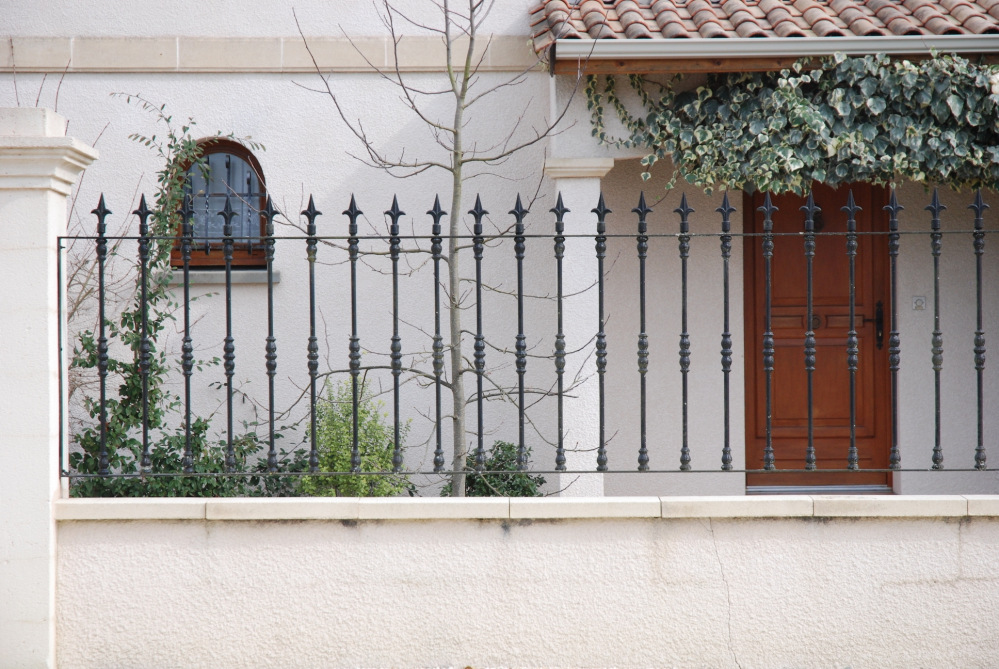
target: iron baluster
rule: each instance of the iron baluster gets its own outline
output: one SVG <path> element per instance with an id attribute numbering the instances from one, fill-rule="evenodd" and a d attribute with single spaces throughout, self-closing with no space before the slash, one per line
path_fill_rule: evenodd
<path id="1" fill-rule="evenodd" d="M 399 218 L 406 213 L 399 209 L 397 199 L 394 195 L 391 208 L 384 213 L 390 218 L 390 256 L 392 264 L 392 303 L 393 333 L 391 339 L 391 371 L 393 378 L 393 406 L 394 410 L 393 433 L 393 472 L 398 474 L 402 466 L 400 419 L 400 378 L 402 371 L 401 339 L 399 334 L 398 317 L 399 313 L 398 266 L 400 251 Z"/>
<path id="2" fill-rule="evenodd" d="M 311 194 L 308 207 L 300 213 L 307 218 L 307 237 L 306 242 L 309 267 L 309 286 L 310 332 L 307 349 L 308 368 L 310 380 L 310 434 L 309 471 L 313 473 L 318 471 L 319 462 L 317 444 L 317 395 L 316 386 L 318 374 L 319 347 L 316 332 L 316 292 L 315 269 L 317 254 L 317 231 L 315 219 L 323 213 L 316 208 Z"/>
<path id="3" fill-rule="evenodd" d="M 612 212 L 606 207 L 602 191 L 599 197 L 597 207 L 591 211 L 597 215 L 597 233 L 595 237 L 595 247 L 597 260 L 598 278 L 598 330 L 595 343 L 596 355 L 596 365 L 598 377 L 598 416 L 599 428 L 597 466 L 597 471 L 608 471 L 605 432 L 605 382 L 604 378 L 606 370 L 607 350 L 604 314 L 604 260 L 606 253 L 606 215 Z"/>
<path id="4" fill-rule="evenodd" d="M 185 444 L 182 459 L 182 466 L 185 474 L 193 474 L 193 462 L 191 416 L 191 379 L 194 361 L 192 339 L 190 335 L 190 263 L 193 244 L 193 198 L 189 193 L 184 199 L 180 213 L 182 222 L 181 253 L 183 268 L 183 311 L 184 331 L 181 360 L 184 383 Z"/>
<path id="5" fill-rule="evenodd" d="M 359 428 L 358 422 L 359 396 L 358 377 L 360 373 L 361 354 L 359 339 L 357 331 L 357 287 L 356 266 L 358 255 L 357 219 L 363 212 L 357 208 L 353 193 L 349 205 L 343 213 L 348 219 L 348 248 L 350 268 L 351 316 L 351 334 L 349 346 L 349 364 L 351 379 L 352 401 L 352 435 L 351 458 L 351 472 L 356 473 L 360 471 Z"/>
<path id="6" fill-rule="evenodd" d="M 649 471 L 649 458 L 647 444 L 647 387 L 646 376 L 648 369 L 649 352 L 646 328 L 646 260 L 648 252 L 647 215 L 653 211 L 647 206 L 643 190 L 640 194 L 638 206 L 632 210 L 638 217 L 637 251 L 639 262 L 639 306 L 638 369 L 640 377 L 640 445 L 638 457 L 638 471 Z"/>
<path id="7" fill-rule="evenodd" d="M 143 474 L 151 470 L 151 462 L 149 448 L 149 376 L 151 365 L 151 347 L 148 330 L 148 277 L 149 239 L 148 218 L 152 213 L 148 208 L 143 194 L 138 208 L 132 212 L 139 217 L 139 237 L 138 242 L 140 297 L 140 339 L 138 349 L 138 361 L 141 383 L 142 443 L 140 470 Z"/>
<path id="8" fill-rule="evenodd" d="M 968 206 L 975 211 L 973 244 L 976 260 L 976 329 L 974 341 L 974 357 L 977 379 L 977 441 L 975 453 L 975 470 L 986 470 L 986 453 L 984 445 L 984 372 L 986 357 L 986 344 L 983 320 L 983 257 L 985 245 L 985 234 L 983 228 L 983 220 L 984 210 L 990 207 L 982 200 L 981 191 L 977 190 L 974 204 Z"/>
<path id="9" fill-rule="evenodd" d="M 435 196 L 434 207 L 426 213 L 433 218 L 431 244 L 431 252 L 434 265 L 434 310 L 435 326 L 432 349 L 432 355 L 435 391 L 435 401 L 436 421 L 435 426 L 436 445 L 434 453 L 434 473 L 442 472 L 445 462 L 443 453 L 441 428 L 442 422 L 442 388 L 441 379 L 444 369 L 444 349 L 441 331 L 440 294 L 440 263 L 442 251 L 441 218 L 448 213 L 441 209 L 439 197 Z"/>
<path id="10" fill-rule="evenodd" d="M 771 471 L 775 469 L 775 463 L 772 434 L 773 380 L 774 363 L 775 359 L 774 336 L 772 329 L 772 261 L 774 253 L 773 222 L 773 214 L 779 210 L 772 204 L 771 195 L 767 193 L 764 199 L 764 204 L 757 209 L 764 214 L 762 252 L 764 263 L 764 326 L 762 360 L 765 377 L 765 429 L 764 470 Z"/>
<path id="11" fill-rule="evenodd" d="M 814 442 L 814 398 L 813 377 L 815 368 L 816 352 L 816 344 L 813 321 L 813 265 L 815 253 L 815 236 L 814 232 L 815 216 L 821 211 L 815 204 L 813 195 L 810 193 L 805 205 L 800 209 L 805 212 L 804 254 L 806 259 L 806 316 L 807 330 L 805 334 L 804 352 L 807 386 L 807 442 L 805 458 L 805 469 L 810 471 L 816 469 L 816 458 Z"/>
<path id="12" fill-rule="evenodd" d="M 269 425 L 267 467 L 269 472 L 277 472 L 277 457 L 275 441 L 275 379 L 277 368 L 277 347 L 274 332 L 273 277 L 273 264 L 275 248 L 274 229 L 273 218 L 280 213 L 273 206 L 271 197 L 267 196 L 265 208 L 261 213 L 265 220 L 265 235 L 264 246 L 267 276 L 267 297 L 268 331 L 265 346 L 266 373 L 268 377 L 268 421 Z"/>
<path id="13" fill-rule="evenodd" d="M 849 373 L 850 435 L 847 463 L 849 470 L 857 470 L 859 466 L 859 458 L 856 441 L 856 424 L 857 420 L 856 403 L 856 376 L 859 359 L 859 342 L 855 319 L 856 291 L 856 278 L 855 269 L 858 244 L 856 229 L 856 213 L 862 209 L 855 204 L 852 188 L 849 192 L 847 205 L 841 208 L 847 215 L 847 226 L 846 249 L 849 265 L 849 330 L 847 338 L 847 365 Z"/>
<path id="14" fill-rule="evenodd" d="M 566 347 L 563 326 L 563 280 L 562 267 L 565 248 L 564 225 L 564 215 L 570 211 L 564 206 L 561 193 L 559 193 L 556 205 L 551 211 L 556 217 L 555 225 L 554 252 L 556 261 L 557 297 L 557 330 L 555 338 L 555 345 L 554 358 L 557 381 L 557 434 L 556 457 L 556 471 L 566 471 L 566 462 L 564 446 L 564 385 L 565 353 Z"/>
<path id="15" fill-rule="evenodd" d="M 732 247 L 731 224 L 730 216 L 736 211 L 731 205 L 726 191 L 723 197 L 722 205 L 715 210 L 722 214 L 722 234 L 720 238 L 721 253 L 723 261 L 723 332 L 721 338 L 721 364 L 723 375 L 723 432 L 722 471 L 729 471 L 733 469 L 730 437 L 730 380 L 733 352 L 732 348 L 733 344 L 730 329 L 730 285 L 729 276 Z"/>
<path id="16" fill-rule="evenodd" d="M 689 215 L 695 211 L 689 207 L 684 193 L 681 198 L 680 206 L 674 211 L 680 215 L 680 234 L 678 238 L 679 252 L 681 263 L 681 329 L 679 349 L 679 360 L 682 382 L 682 437 L 680 467 L 681 471 L 689 471 L 691 467 L 691 461 L 689 445 L 688 402 L 688 376 L 690 365 L 690 340 L 688 330 L 687 271 L 690 246 L 689 223 Z"/>
<path id="17" fill-rule="evenodd" d="M 102 476 L 109 475 L 109 459 L 107 445 L 107 429 L 106 380 L 108 372 L 108 342 L 106 334 L 105 303 L 105 281 L 107 250 L 106 227 L 106 217 L 112 213 L 106 208 L 103 193 L 97 207 L 91 213 L 95 214 L 98 220 L 97 229 L 96 251 L 98 262 L 98 309 L 99 331 L 97 346 L 97 364 L 99 379 L 99 415 L 100 429 L 98 463 L 98 473 Z"/>
<path id="18" fill-rule="evenodd" d="M 932 458 L 932 469 L 937 470 L 943 469 L 944 463 L 941 440 L 941 376 L 943 361 L 943 340 L 940 321 L 940 277 L 939 264 L 942 247 L 942 239 L 940 213 L 947 208 L 939 200 L 938 191 L 935 187 L 931 202 L 925 209 L 931 212 L 931 251 L 933 258 L 934 312 L 934 328 L 931 339 L 932 366 L 934 371 L 934 444 Z"/>
<path id="19" fill-rule="evenodd" d="M 484 243 L 482 219 L 488 212 L 482 208 L 480 197 L 477 195 L 475 205 L 468 213 L 474 217 L 473 234 L 473 252 L 476 269 L 476 332 L 474 340 L 474 364 L 477 382 L 477 446 L 475 456 L 475 466 L 478 471 L 484 469 L 485 461 L 484 436 L 484 408 L 483 385 L 485 366 L 485 343 L 483 334 L 482 315 L 482 284 L 481 263 L 483 255 Z"/>
<path id="20" fill-rule="evenodd" d="M 888 205 L 883 208 L 889 212 L 889 230 L 888 245 L 890 265 L 891 330 L 889 336 L 889 365 L 891 385 L 891 412 L 892 440 L 889 458 L 889 467 L 895 471 L 901 468 L 899 441 L 898 374 L 900 367 L 900 334 L 898 330 L 897 271 L 897 260 L 900 248 L 900 235 L 898 231 L 898 213 L 904 209 L 898 202 L 896 194 L 893 188 Z"/>
<path id="21" fill-rule="evenodd" d="M 527 347 L 524 329 L 523 290 L 523 262 L 526 252 L 523 219 L 529 211 L 523 208 L 519 194 L 515 206 L 509 213 L 515 217 L 515 225 L 514 248 L 517 267 L 517 296 L 518 330 L 516 337 L 516 369 L 518 377 L 518 417 L 519 437 L 517 457 L 517 470 L 525 470 L 527 464 L 525 434 L 525 378 L 527 362 Z"/>
<path id="22" fill-rule="evenodd" d="M 225 459 L 225 467 L 227 472 L 234 472 L 236 466 L 233 437 L 234 424 L 233 407 L 233 389 L 232 385 L 235 368 L 235 350 L 234 339 L 232 335 L 232 287 L 231 278 L 234 242 L 232 224 L 232 218 L 238 214 L 232 210 L 229 196 L 226 197 L 225 203 L 222 211 L 217 214 L 223 218 L 223 254 L 225 265 L 225 295 L 226 333 L 223 350 L 223 364 L 226 381 L 227 435 Z"/>

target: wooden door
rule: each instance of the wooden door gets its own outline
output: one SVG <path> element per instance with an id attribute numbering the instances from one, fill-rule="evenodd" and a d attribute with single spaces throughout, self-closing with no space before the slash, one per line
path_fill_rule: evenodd
<path id="1" fill-rule="evenodd" d="M 887 349 L 890 313 L 887 252 L 885 236 L 863 233 L 887 229 L 884 192 L 865 183 L 835 189 L 817 184 L 812 191 L 821 213 L 815 225 L 818 233 L 846 233 L 846 214 L 841 211 L 851 188 L 861 212 L 857 214 L 858 248 L 856 259 L 856 328 L 859 338 L 859 364 L 856 376 L 856 438 L 860 469 L 887 468 L 890 441 L 890 390 Z M 817 235 L 813 271 L 813 328 L 816 340 L 816 360 L 813 375 L 813 429 L 817 471 L 747 474 L 747 486 L 886 486 L 891 482 L 885 472 L 821 472 L 830 469 L 847 469 L 850 440 L 850 405 L 847 339 L 849 328 L 849 266 L 845 235 Z M 806 324 L 806 264 L 802 235 L 775 236 L 772 266 L 772 326 L 776 345 L 772 389 L 772 437 L 776 469 L 805 469 L 808 427 L 807 377 L 804 352 Z M 764 267 L 759 236 L 746 240 L 746 385 L 747 469 L 762 469 L 766 435 L 766 394 L 762 359 L 764 323 Z M 787 195 L 771 199 L 779 211 L 773 215 L 774 233 L 801 233 L 804 229 L 803 197 Z M 762 195 L 746 196 L 746 232 L 762 233 L 763 215 L 756 209 L 764 203 Z"/>

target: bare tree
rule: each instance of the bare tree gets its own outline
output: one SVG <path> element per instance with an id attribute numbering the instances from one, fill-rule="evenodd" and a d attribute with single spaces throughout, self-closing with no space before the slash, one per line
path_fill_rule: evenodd
<path id="1" fill-rule="evenodd" d="M 464 496 L 465 476 L 462 470 L 467 456 L 465 407 L 469 400 L 463 380 L 464 375 L 476 371 L 463 354 L 462 338 L 461 277 L 459 258 L 462 247 L 459 243 L 463 188 L 477 166 L 495 167 L 517 153 L 535 145 L 552 134 L 568 109 L 568 103 L 555 118 L 548 119 L 541 127 L 527 127 L 523 111 L 510 119 L 508 107 L 491 118 L 508 118 L 509 125 L 499 139 L 484 145 L 467 136 L 469 116 L 473 109 L 499 103 L 498 95 L 525 82 L 528 73 L 541 67 L 540 61 L 498 83 L 483 84 L 479 73 L 491 45 L 491 38 L 480 44 L 480 31 L 494 5 L 494 0 L 470 0 L 458 10 L 450 0 L 432 0 L 440 15 L 440 23 L 432 24 L 422 21 L 388 0 L 381 0 L 379 14 L 390 34 L 395 55 L 392 68 L 381 68 L 368 61 L 369 66 L 398 89 L 402 101 L 415 118 L 430 130 L 438 149 L 430 156 L 409 156 L 404 146 L 395 152 L 382 148 L 370 137 L 361 120 L 350 117 L 329 76 L 324 74 L 313 56 L 313 62 L 323 82 L 322 93 L 328 95 L 341 119 L 363 147 L 363 153 L 355 157 L 364 163 L 400 178 L 411 177 L 430 170 L 441 170 L 450 174 L 451 182 L 448 246 L 444 258 L 448 271 L 446 293 L 449 336 L 449 379 L 445 385 L 452 396 L 453 456 L 452 496 Z M 399 64 L 400 26 L 439 36 L 446 50 L 446 81 L 437 89 L 417 86 L 404 75 Z M 440 114 L 430 111 L 430 105 L 443 98 L 448 99 L 447 112 Z M 311 56 L 307 39 L 299 26 L 299 32 Z M 348 34 L 358 54 L 367 59 Z"/>

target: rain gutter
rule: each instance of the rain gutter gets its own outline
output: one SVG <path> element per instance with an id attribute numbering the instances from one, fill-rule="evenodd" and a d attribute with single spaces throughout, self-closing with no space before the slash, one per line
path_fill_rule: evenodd
<path id="1" fill-rule="evenodd" d="M 932 52 L 964 54 L 999 54 L 999 35 L 951 35 L 931 36 L 908 36 L 820 37 L 790 38 L 650 39 L 557 39 L 552 48 L 552 58 L 557 61 L 596 60 L 658 60 L 710 58 L 736 59 L 821 57 L 841 53 L 848 55 L 865 55 L 879 53 L 891 55 L 924 55 Z"/>

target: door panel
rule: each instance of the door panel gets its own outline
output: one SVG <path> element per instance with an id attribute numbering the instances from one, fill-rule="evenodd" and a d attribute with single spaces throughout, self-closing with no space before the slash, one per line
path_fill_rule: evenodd
<path id="1" fill-rule="evenodd" d="M 883 340 L 879 349 L 875 320 L 879 302 L 885 315 L 888 311 L 887 251 L 884 237 L 864 234 L 886 228 L 883 191 L 863 183 L 837 189 L 817 184 L 812 192 L 821 211 L 816 222 L 816 248 L 813 266 L 813 326 L 816 342 L 816 360 L 813 375 L 813 430 L 817 469 L 846 469 L 850 442 L 849 374 L 846 347 L 849 325 L 849 265 L 845 235 L 846 229 L 846 215 L 841 209 L 851 188 L 860 211 L 857 215 L 858 245 L 855 273 L 855 309 L 859 346 L 859 361 L 856 376 L 856 435 L 860 469 L 887 467 L 889 438 L 887 346 Z M 803 198 L 787 194 L 772 199 L 779 212 L 774 214 L 774 253 L 772 263 L 772 325 L 775 342 L 773 385 L 772 438 L 777 469 L 804 469 L 808 429 L 807 375 L 804 358 L 804 340 L 807 327 L 807 277 L 802 234 L 804 227 Z M 766 434 L 765 378 L 762 367 L 762 337 L 764 330 L 764 269 L 759 236 L 746 243 L 747 469 L 762 469 Z M 884 472 L 814 472 L 747 474 L 747 485 L 887 485 L 890 481 Z M 762 196 L 746 197 L 746 232 L 762 233 Z M 886 332 L 891 324 L 884 322 L 881 331 Z"/>

